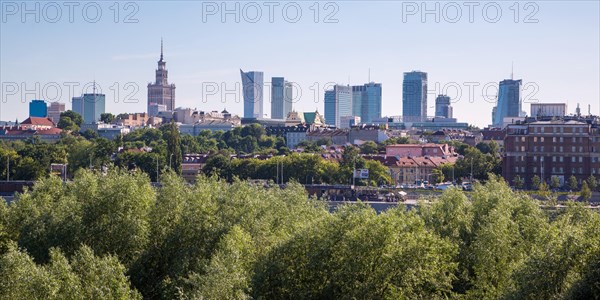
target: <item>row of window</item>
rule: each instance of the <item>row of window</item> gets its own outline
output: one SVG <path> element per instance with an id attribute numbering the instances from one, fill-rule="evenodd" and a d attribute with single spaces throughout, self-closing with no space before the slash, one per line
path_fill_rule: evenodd
<path id="1" fill-rule="evenodd" d="M 578 163 L 583 163 L 583 156 L 571 156 L 571 162 L 573 163 L 580 162 Z M 552 156 L 552 162 L 564 162 L 564 156 Z M 525 157 L 527 156 L 516 156 L 514 161 L 521 162 L 525 162 Z M 600 162 L 600 157 L 591 156 L 591 163 L 593 163 Z M 539 158 L 539 162 L 544 162 L 545 157 L 544 156 L 540 156 Z M 538 156 L 533 156 L 533 160 L 534 162 L 538 162 Z"/>
<path id="2" fill-rule="evenodd" d="M 564 172 L 564 168 L 562 167 L 552 167 L 551 173 L 554 174 L 563 174 Z M 571 174 L 584 174 L 584 170 L 582 166 L 578 168 L 572 168 L 571 170 Z M 525 167 L 515 167 L 515 173 L 525 173 Z M 593 174 L 600 174 L 600 168 L 596 169 L 592 167 L 591 172 Z M 538 172 L 538 168 L 537 167 L 533 167 L 532 169 L 532 173 L 536 173 Z"/>
<path id="3" fill-rule="evenodd" d="M 573 129 L 572 133 L 583 133 L 587 132 L 586 128 L 582 127 L 569 127 Z M 552 129 L 552 133 L 564 133 L 565 131 L 565 127 L 559 127 L 553 126 Z M 542 133 L 544 132 L 543 128 L 548 128 L 546 127 L 542 127 L 534 126 L 530 128 L 532 128 L 532 132 L 535 133 Z"/>
<path id="4" fill-rule="evenodd" d="M 550 150 L 550 148 L 545 148 L 545 146 L 533 146 L 532 151 L 533 152 L 544 152 L 547 150 L 546 149 Z M 576 152 L 580 153 L 584 152 L 584 147 L 582 146 L 571 146 L 571 149 L 570 147 L 571 152 Z M 558 152 L 556 151 L 563 152 L 565 150 L 563 146 L 552 146 L 551 151 L 554 152 Z M 515 146 L 515 151 L 518 152 L 524 152 L 526 151 L 526 147 L 524 146 Z M 590 152 L 600 152 L 600 147 L 591 147 L 589 148 Z M 567 150 L 569 149 L 568 147 Z"/>

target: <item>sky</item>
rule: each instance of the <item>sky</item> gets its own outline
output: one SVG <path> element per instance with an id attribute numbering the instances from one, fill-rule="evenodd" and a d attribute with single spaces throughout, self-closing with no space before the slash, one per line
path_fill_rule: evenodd
<path id="1" fill-rule="evenodd" d="M 302 111 L 324 110 L 323 93 L 332 83 L 358 85 L 372 81 L 382 83 L 382 115 L 397 116 L 402 114 L 402 73 L 417 70 L 428 72 L 428 114 L 433 115 L 436 94 L 448 94 L 452 99 L 455 118 L 482 127 L 491 123 L 491 112 L 496 100 L 499 81 L 511 78 L 523 80 L 523 110 L 529 112 L 530 102 L 566 102 L 571 114 L 579 103 L 583 113 L 600 114 L 600 1 L 540 1 L 536 2 L 490 1 L 445 2 L 435 1 L 271 1 L 265 2 L 213 1 L 143 1 L 137 2 L 91 1 L 78 2 L 0 1 L 0 120 L 10 121 L 27 119 L 29 100 L 36 99 L 65 102 L 70 110 L 72 97 L 91 90 L 92 81 L 106 96 L 106 112 L 145 112 L 147 99 L 147 84 L 154 81 L 162 37 L 170 82 L 176 84 L 176 105 L 207 111 L 226 109 L 230 112 L 243 115 L 240 71 L 264 71 L 265 81 L 282 76 L 297 86 L 294 110 Z M 265 88 L 264 112 L 270 114 L 270 90 Z"/>

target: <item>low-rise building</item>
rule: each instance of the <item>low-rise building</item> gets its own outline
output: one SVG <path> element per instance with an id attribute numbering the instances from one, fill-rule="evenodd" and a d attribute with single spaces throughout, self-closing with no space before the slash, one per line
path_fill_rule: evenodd
<path id="1" fill-rule="evenodd" d="M 456 156 L 454 149 L 454 147 L 447 144 L 433 144 L 402 144 L 390 145 L 386 146 L 386 155 L 390 156 L 407 157 L 430 156 L 445 157 Z"/>

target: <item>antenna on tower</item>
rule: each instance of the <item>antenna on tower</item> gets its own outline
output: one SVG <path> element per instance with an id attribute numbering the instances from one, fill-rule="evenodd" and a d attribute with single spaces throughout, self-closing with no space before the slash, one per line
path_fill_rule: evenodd
<path id="1" fill-rule="evenodd" d="M 514 61 L 511 61 L 511 80 L 514 80 Z"/>
<path id="2" fill-rule="evenodd" d="M 163 61 L 163 39 L 161 36 L 161 50 L 160 61 Z"/>
<path id="3" fill-rule="evenodd" d="M 370 83 L 371 82 L 370 75 L 370 67 L 368 70 L 368 82 Z"/>

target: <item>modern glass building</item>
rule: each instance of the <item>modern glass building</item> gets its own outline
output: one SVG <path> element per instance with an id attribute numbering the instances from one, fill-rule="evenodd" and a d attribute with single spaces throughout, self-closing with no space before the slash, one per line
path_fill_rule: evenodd
<path id="1" fill-rule="evenodd" d="M 341 117 L 353 116 L 352 94 L 352 90 L 350 86 L 336 85 L 333 88 L 333 89 L 325 91 L 324 101 L 325 103 L 325 121 L 327 125 L 331 125 L 339 128 L 341 125 Z"/>
<path id="2" fill-rule="evenodd" d="M 48 115 L 47 106 L 44 100 L 32 100 L 29 104 L 29 117 L 35 117 L 46 118 Z"/>
<path id="3" fill-rule="evenodd" d="M 72 108 L 74 112 L 76 112 L 82 116 L 85 124 L 91 124 L 99 121 L 101 114 L 105 113 L 105 94 L 97 94 L 85 94 L 81 97 L 72 97 Z"/>
<path id="4" fill-rule="evenodd" d="M 445 95 L 438 95 L 435 101 L 435 117 L 453 118 L 453 109 L 451 105 L 451 100 L 449 96 Z"/>
<path id="5" fill-rule="evenodd" d="M 284 79 L 283 77 L 272 77 L 271 84 L 271 119 L 285 119 L 292 110 L 293 93 L 292 84 Z"/>
<path id="6" fill-rule="evenodd" d="M 255 71 L 245 72 L 240 69 L 240 71 L 242 82 L 244 106 L 244 118 L 263 118 L 263 89 L 264 85 L 263 76 L 263 72 Z"/>
<path id="7" fill-rule="evenodd" d="M 427 72 L 413 71 L 411 72 L 405 72 L 403 82 L 403 120 L 406 122 L 421 122 L 427 120 Z"/>
<path id="8" fill-rule="evenodd" d="M 493 118 L 493 127 L 501 127 L 505 117 L 520 117 L 522 113 L 521 92 L 522 80 L 507 79 L 500 82 L 499 87 L 498 99 Z"/>
<path id="9" fill-rule="evenodd" d="M 360 117 L 362 123 L 370 123 L 377 119 L 381 118 L 382 88 L 380 83 L 371 82 L 360 86 L 352 86 L 352 98 L 353 108 L 352 112 L 354 116 Z"/>

